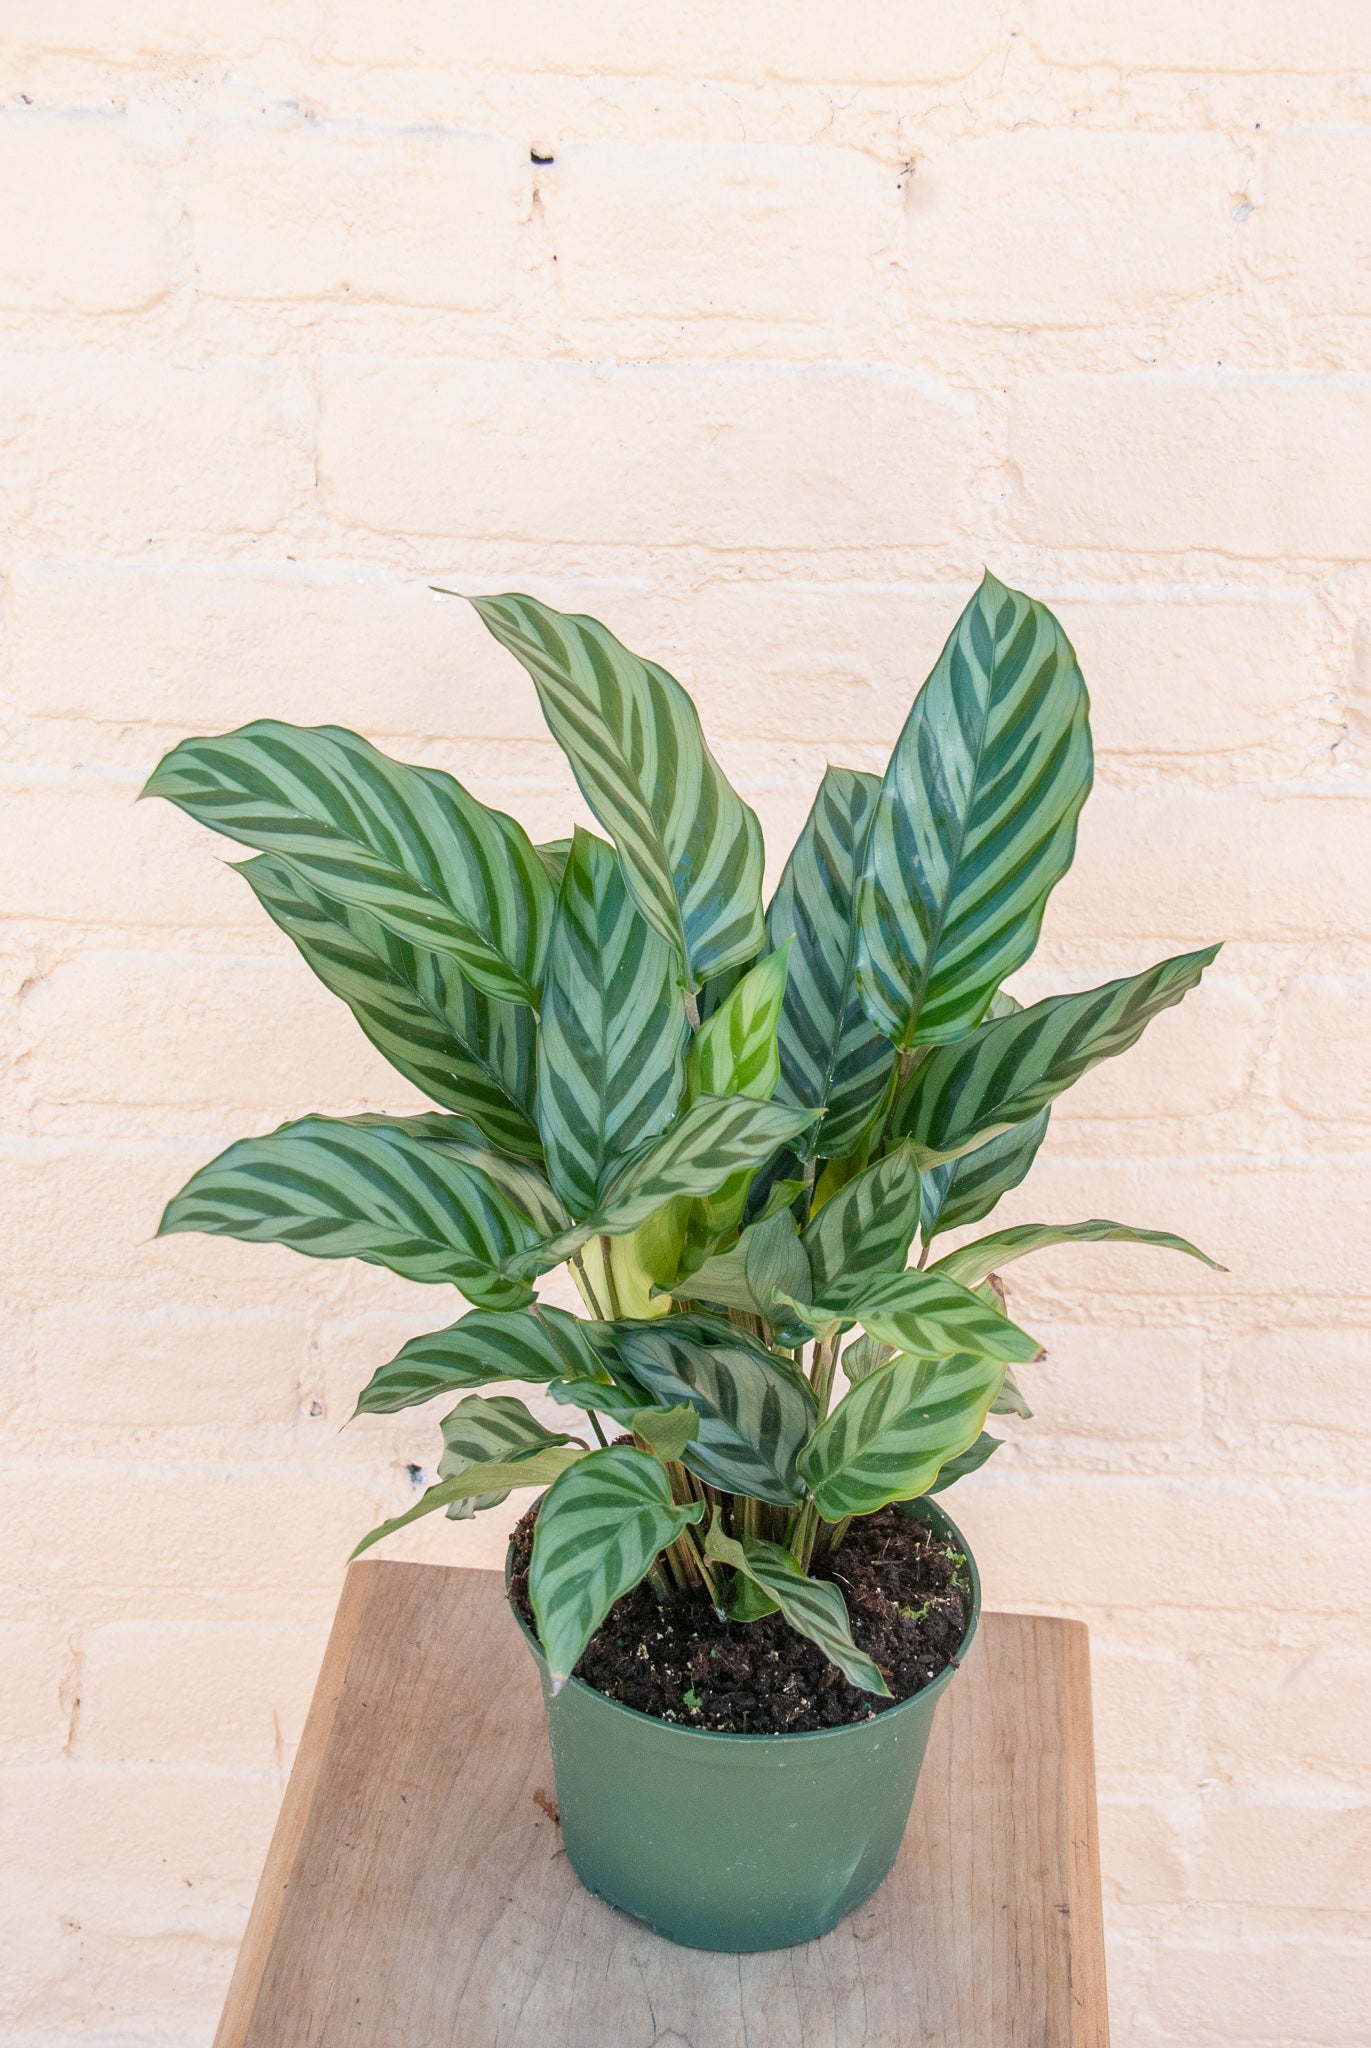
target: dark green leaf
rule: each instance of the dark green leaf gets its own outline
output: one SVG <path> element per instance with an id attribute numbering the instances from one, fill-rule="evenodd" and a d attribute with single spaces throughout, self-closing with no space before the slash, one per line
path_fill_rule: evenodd
<path id="1" fill-rule="evenodd" d="M 547 960 L 539 1035 L 538 1117 L 551 1180 L 573 1214 L 583 1216 L 594 1210 L 608 1167 L 638 1145 L 660 1134 L 676 1112 L 683 1088 L 687 1025 L 669 946 L 644 921 L 629 898 L 614 850 L 578 828 L 563 877 Z"/>
<path id="2" fill-rule="evenodd" d="M 498 1002 L 466 982 L 451 956 L 402 940 L 367 911 L 326 899 L 276 855 L 261 855 L 237 866 L 270 917 L 291 939 L 322 984 L 347 1003 L 368 1039 L 401 1074 L 437 1102 L 473 1117 L 493 1143 L 513 1153 L 538 1158 L 541 1146 L 533 1117 L 536 1020 L 527 1006 Z"/>
<path id="3" fill-rule="evenodd" d="M 797 1500 L 796 1458 L 814 1423 L 816 1411 L 812 1392 L 796 1369 L 717 1317 L 684 1314 L 649 1324 L 616 1324 L 617 1351 L 625 1367 L 658 1405 L 689 1404 L 699 1416 L 699 1435 L 682 1456 L 687 1467 L 706 1483 L 783 1506 Z"/>
<path id="4" fill-rule="evenodd" d="M 990 1213 L 1002 1195 L 1020 1184 L 1032 1165 L 1047 1130 L 1051 1111 L 1045 1107 L 1038 1115 L 1001 1133 L 983 1145 L 924 1171 L 921 1233 L 925 1244 L 944 1231 L 971 1225 Z"/>
<path id="5" fill-rule="evenodd" d="M 858 903 L 858 984 L 866 1014 L 901 1049 L 956 1039 L 981 1018 L 1000 982 L 1027 959 L 1036 943 L 1047 898 L 1073 858 L 1078 814 L 1091 785 L 1092 763 L 1086 691 L 1070 644 L 1047 608 L 1000 583 L 987 572 L 918 697 L 892 755 L 872 821 Z"/>
<path id="6" fill-rule="evenodd" d="M 165 1210 L 158 1235 L 197 1230 L 257 1242 L 277 1242 L 317 1258 L 357 1257 L 421 1282 L 453 1284 L 482 1307 L 519 1308 L 532 1299 L 529 1287 L 502 1274 L 499 1265 L 535 1239 L 535 1231 L 486 1174 L 449 1151 L 384 1120 L 306 1118 L 263 1137 L 238 1141 L 196 1174 Z"/>
<path id="7" fill-rule="evenodd" d="M 971 1447 L 957 1457 L 948 1460 L 941 1468 L 935 1481 L 925 1489 L 926 1496 L 936 1494 L 983 1466 L 1004 1441 L 982 1432 Z"/>
<path id="8" fill-rule="evenodd" d="M 697 714 L 688 695 L 664 669 L 629 652 L 598 621 L 561 613 L 529 597 L 512 594 L 471 600 L 490 632 L 521 661 L 535 683 L 549 727 L 566 753 L 587 803 L 618 849 L 629 889 L 645 919 L 675 951 L 690 989 L 759 952 L 765 939 L 760 906 L 763 852 L 758 820 L 731 787 L 705 743 Z"/>
<path id="9" fill-rule="evenodd" d="M 830 1156 L 844 1156 L 859 1149 L 885 1097 L 894 1062 L 893 1049 L 868 1020 L 857 993 L 855 900 L 880 783 L 875 776 L 830 766 L 766 915 L 771 946 L 794 941 L 779 1034 L 779 1100 L 828 1112 L 810 1141 Z"/>
<path id="10" fill-rule="evenodd" d="M 441 1423 L 445 1448 L 437 1467 L 440 1480 L 465 1474 L 469 1468 L 521 1462 L 529 1456 L 573 1441 L 568 1434 L 547 1431 L 520 1400 L 506 1396 L 484 1398 L 473 1393 L 461 1402 Z M 466 1519 L 476 1512 L 499 1504 L 508 1496 L 508 1488 L 452 1501 L 447 1510 L 450 1519 Z"/>
<path id="11" fill-rule="evenodd" d="M 595 1341 L 609 1326 L 590 1322 L 551 1306 L 508 1313 L 474 1310 L 449 1327 L 412 1338 L 389 1363 L 379 1368 L 359 1397 L 356 1413 L 393 1413 L 445 1393 L 509 1380 L 542 1383 L 574 1373 L 593 1377 L 601 1367 Z"/>
<path id="12" fill-rule="evenodd" d="M 673 1503 L 667 1474 L 656 1458 L 624 1445 L 588 1454 L 554 1483 L 540 1507 L 534 1531 L 528 1590 L 555 1692 L 569 1678 L 587 1643 L 617 1599 L 639 1582 L 661 1550 L 704 1514 L 702 1502 L 679 1508 Z"/>
<path id="13" fill-rule="evenodd" d="M 166 797 L 203 824 L 241 843 L 278 856 L 325 897 L 368 911 L 403 940 L 451 955 L 471 982 L 495 998 L 536 1006 L 555 894 L 546 868 L 516 821 L 479 803 L 443 771 L 394 762 L 342 727 L 301 728 L 264 719 L 219 738 L 185 740 L 160 762 L 143 793 Z"/>
<path id="14" fill-rule="evenodd" d="M 1218 1263 L 1182 1237 L 1166 1231 L 1145 1230 L 1102 1219 L 1068 1225 L 1019 1225 L 960 1247 L 936 1262 L 930 1269 L 973 1288 L 999 1267 L 1036 1250 L 1072 1242 L 1122 1242 L 1158 1246 L 1187 1254 L 1216 1270 L 1224 1270 Z"/>
<path id="15" fill-rule="evenodd" d="M 890 1689 L 876 1664 L 853 1644 L 846 1605 L 838 1585 L 809 1578 L 791 1552 L 772 1542 L 746 1537 L 736 1540 L 723 1533 L 716 1517 L 706 1537 L 706 1556 L 734 1569 L 759 1587 L 779 1609 L 792 1629 L 815 1643 L 851 1684 L 885 1698 L 891 1697 Z"/>
<path id="16" fill-rule="evenodd" d="M 1155 1016 L 1177 1003 L 1195 985 L 1220 948 L 1213 946 L 1163 961 L 1143 972 L 1080 994 L 1049 998 L 1015 1015 L 983 1024 L 959 1041 L 936 1047 L 922 1062 L 897 1107 L 894 1137 L 911 1139 L 922 1165 L 929 1167 L 964 1154 L 1007 1129 L 1034 1117 L 1100 1060 L 1128 1050 Z"/>
<path id="17" fill-rule="evenodd" d="M 891 1501 L 913 1498 L 929 1490 L 941 1467 L 974 1444 L 1002 1379 L 1001 1365 L 982 1356 L 956 1356 L 928 1361 L 901 1356 L 854 1385 L 816 1432 L 800 1458 L 800 1467 L 821 1516 L 829 1522 L 874 1512 Z"/>
<path id="18" fill-rule="evenodd" d="M 814 1299 L 834 1307 L 862 1297 L 872 1274 L 903 1271 L 920 1221 L 921 1173 L 908 1146 L 899 1146 L 851 1180 L 825 1202 L 804 1230 L 802 1240 L 813 1273 Z"/>

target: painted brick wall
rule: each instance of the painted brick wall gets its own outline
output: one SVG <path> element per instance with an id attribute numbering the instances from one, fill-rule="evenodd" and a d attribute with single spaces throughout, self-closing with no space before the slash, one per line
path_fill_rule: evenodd
<path id="1" fill-rule="evenodd" d="M 215 1241 L 149 1242 L 161 1200 L 222 1142 L 310 1108 L 402 1107 L 408 1099 L 185 819 L 132 799 L 168 743 L 260 715 L 347 722 L 409 757 L 444 763 L 548 837 L 580 813 L 521 673 L 426 583 L 522 588 L 599 613 L 692 686 L 726 765 L 765 819 L 775 870 L 827 758 L 875 768 L 982 562 L 1054 602 L 1078 643 L 1096 701 L 1100 780 L 1024 994 L 1087 984 L 1219 935 L 1231 942 L 1200 994 L 1067 1100 L 1014 1218 L 1108 1215 L 1190 1231 L 1230 1266 L 1226 1278 L 1145 1252 L 1079 1249 L 1015 1270 L 1014 1306 L 1051 1341 L 1032 1426 L 956 1499 L 997 1603 L 1080 1614 L 1092 1624 L 1116 2041 L 1125 2048 L 1350 2048 L 1366 2039 L 1368 1308 L 1371 1108 L 1371 13 L 1356 0 L 847 0 L 595 0 L 138 0 L 8 0 L 0 27 L 0 483 L 4 538 L 0 905 L 5 1513 L 0 1518 L 2 2048 L 208 2042 L 353 1537 L 406 1502 L 435 1442 L 423 1419 L 340 1427 L 368 1370 L 452 1304 L 382 1276 Z M 496 1559 L 499 1519 L 417 1538 L 408 1554 Z"/>

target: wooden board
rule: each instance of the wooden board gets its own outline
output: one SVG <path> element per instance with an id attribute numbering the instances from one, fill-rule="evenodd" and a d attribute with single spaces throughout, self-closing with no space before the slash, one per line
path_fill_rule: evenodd
<path id="1" fill-rule="evenodd" d="M 801 1948 L 739 1958 L 679 1949 L 584 1892 L 562 1853 L 536 1673 L 505 1606 L 497 1573 L 369 1561 L 352 1566 L 215 2045 L 219 2048 L 852 2048 L 1108 2048 L 1086 1629 L 1054 1619 L 986 1614 L 966 1664 L 943 1698 L 905 1845 L 890 1880 L 828 1937 Z"/>

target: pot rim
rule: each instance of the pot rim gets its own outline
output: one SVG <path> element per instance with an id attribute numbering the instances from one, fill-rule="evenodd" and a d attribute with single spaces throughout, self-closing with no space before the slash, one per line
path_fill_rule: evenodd
<path id="1" fill-rule="evenodd" d="M 900 1511 L 940 1527 L 940 1533 L 952 1539 L 965 1557 L 971 1585 L 971 1608 L 965 1630 L 952 1659 L 934 1679 L 904 1700 L 864 1721 L 856 1721 L 825 1729 L 744 1732 L 695 1728 L 647 1714 L 612 1698 L 573 1675 L 566 1682 L 567 1689 L 576 1688 L 604 1708 L 669 1736 L 713 1743 L 743 1744 L 824 1742 L 871 1731 L 909 1709 L 934 1702 L 952 1678 L 975 1636 L 981 1610 L 981 1585 L 976 1560 L 960 1529 L 930 1495 L 893 1503 Z M 543 1646 L 508 1597 L 513 1557 L 513 1536 L 507 1547 L 505 1574 L 506 1604 L 545 1677 L 547 1668 Z"/>

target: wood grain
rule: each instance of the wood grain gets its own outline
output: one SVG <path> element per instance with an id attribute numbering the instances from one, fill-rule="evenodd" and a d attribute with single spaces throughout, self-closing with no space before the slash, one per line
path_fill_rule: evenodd
<path id="1" fill-rule="evenodd" d="M 498 1574 L 432 1566 L 368 1563 L 353 1565 L 215 2048 L 776 2048 L 1108 2048 L 1085 1628 L 1055 1619 L 990 1614 L 940 1709 L 910 1828 L 892 1878 L 832 1934 L 805 1947 L 756 1956 L 716 1956 L 676 1948 L 582 1890 L 561 1851 L 536 1674 L 505 1607 Z"/>

